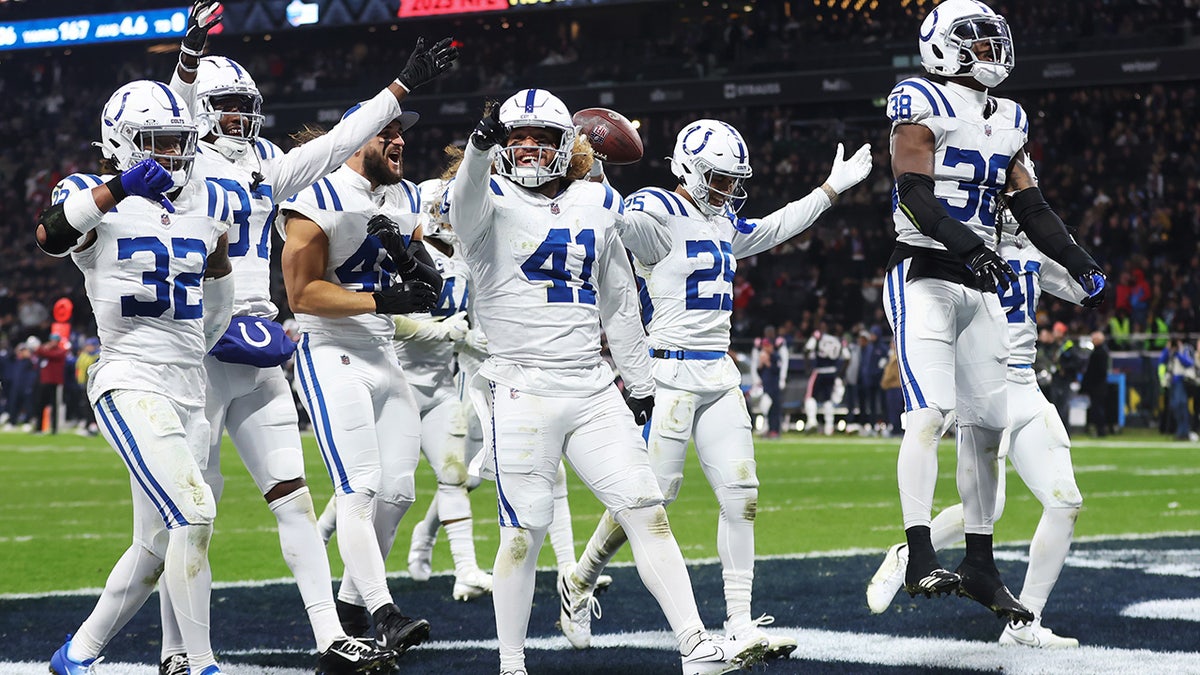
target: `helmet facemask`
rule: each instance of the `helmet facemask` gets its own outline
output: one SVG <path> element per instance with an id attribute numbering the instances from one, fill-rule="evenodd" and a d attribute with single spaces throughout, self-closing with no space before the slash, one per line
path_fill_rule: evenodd
<path id="1" fill-rule="evenodd" d="M 152 158 L 171 174 L 173 183 L 176 188 L 183 187 L 189 180 L 194 162 L 197 134 L 195 128 L 165 127 L 143 127 L 132 140 L 135 146 L 144 149 L 131 153 L 131 165 L 120 167 L 123 171 L 148 157 Z"/>
<path id="2" fill-rule="evenodd" d="M 947 42 L 958 47 L 958 58 L 961 66 L 960 74 L 968 74 L 986 87 L 991 88 L 997 86 L 1007 78 L 1013 68 L 1015 60 L 1012 40 L 1008 25 L 1004 18 L 996 15 L 962 17 L 951 24 L 948 31 Z M 983 43 L 990 47 L 991 60 L 981 60 L 975 47 Z"/>
<path id="3" fill-rule="evenodd" d="M 196 149 L 197 129 L 187 109 L 164 84 L 151 81 L 134 81 L 117 90 L 105 105 L 101 115 L 101 149 L 104 156 L 109 159 L 117 170 L 125 172 L 144 159 L 153 158 L 171 174 L 175 188 L 182 188 L 189 180 Z"/>
<path id="4" fill-rule="evenodd" d="M 200 110 L 197 116 L 198 123 L 206 129 L 206 136 L 211 135 L 216 137 L 213 142 L 227 157 L 234 158 L 245 153 L 258 138 L 264 119 L 261 110 L 261 96 L 256 92 L 237 91 L 225 93 L 215 92 L 199 98 Z M 223 121 L 230 116 L 235 118 L 241 133 L 227 133 Z"/>
<path id="5" fill-rule="evenodd" d="M 535 188 L 566 175 L 569 169 L 576 137 L 578 132 L 563 101 L 544 90 L 528 89 L 519 92 L 501 104 L 499 118 L 509 135 L 509 143 L 497 151 L 493 164 L 497 173 L 526 188 Z M 551 135 L 558 135 L 557 143 L 538 140 L 537 145 L 529 145 L 521 141 L 514 144 L 513 131 L 524 128 L 543 129 Z"/>
<path id="6" fill-rule="evenodd" d="M 574 139 L 572 134 L 569 146 L 561 140 L 556 146 L 539 144 L 535 146 L 518 143 L 500 148 L 496 160 L 497 172 L 525 187 L 531 188 L 540 186 L 556 178 L 565 176 L 569 167 Z M 560 130 L 552 129 L 560 132 L 564 140 L 567 135 Z"/>

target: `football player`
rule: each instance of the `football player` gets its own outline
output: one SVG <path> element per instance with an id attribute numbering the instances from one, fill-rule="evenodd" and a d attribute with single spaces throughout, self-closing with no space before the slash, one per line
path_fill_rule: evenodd
<path id="1" fill-rule="evenodd" d="M 206 478 L 219 502 L 224 487 L 218 457 L 225 429 L 277 521 L 282 552 L 296 580 L 313 629 L 318 653 L 318 672 L 329 673 L 361 668 L 388 656 L 346 635 L 337 621 L 326 549 L 314 526 L 314 510 L 306 482 L 296 409 L 282 367 L 296 347 L 274 320 L 278 310 L 270 299 L 270 217 L 277 206 L 337 167 L 393 118 L 416 115 L 402 112 L 399 104 L 410 91 L 446 70 L 458 54 L 444 42 L 426 50 L 419 41 L 399 77 L 326 134 L 287 153 L 258 135 L 263 121 L 260 92 L 248 71 L 231 59 L 218 56 L 199 57 L 205 43 L 186 36 L 172 86 L 184 96 L 194 97 L 200 137 L 194 171 L 228 189 L 234 201 L 230 253 L 238 283 L 233 323 L 205 361 L 208 388 L 206 413 L 213 432 Z M 163 593 L 162 675 L 186 673 L 178 631 L 171 620 L 170 593 Z M 204 16 L 212 0 L 200 0 L 193 9 L 193 16 Z"/>
<path id="2" fill-rule="evenodd" d="M 1023 161 L 1029 117 L 1017 103 L 987 93 L 1005 79 L 1013 67 L 1013 42 L 1005 19 L 977 0 L 946 0 L 923 20 L 918 48 L 928 76 L 905 79 L 892 89 L 886 108 L 891 124 L 892 168 L 896 183 L 893 218 L 898 241 L 889 264 L 883 306 L 896 337 L 906 414 L 897 472 L 908 554 L 905 587 L 910 594 L 940 595 L 954 591 L 976 600 L 1010 621 L 1029 622 L 1036 617 L 1005 588 L 993 560 L 992 539 L 1000 436 L 1008 420 L 1005 378 L 1009 346 L 1004 313 L 995 293 L 1015 283 L 1015 272 L 995 250 L 995 201 L 1000 192 L 1013 193 L 1008 205 L 1031 242 L 1066 269 L 1088 294 L 1087 305 L 1102 301 L 1106 278 L 1089 255 L 1075 243 L 1056 214 L 1050 209 Z M 930 539 L 931 508 L 936 478 L 938 433 L 953 411 L 958 421 L 958 486 L 964 509 L 966 557 L 954 573 L 942 568 Z"/>
<path id="3" fill-rule="evenodd" d="M 86 675 L 104 647 L 144 603 L 160 578 L 174 600 L 174 621 L 178 624 L 192 674 L 219 674 L 209 638 L 210 571 L 207 554 L 217 503 L 202 474 L 208 451 L 209 427 L 204 415 L 204 355 L 229 324 L 234 290 L 226 233 L 233 217 L 226 189 L 193 173 L 197 129 L 186 104 L 163 83 L 145 80 L 127 84 L 115 92 L 102 109 L 100 149 L 107 163 L 101 175 L 71 174 L 55 187 L 50 207 L 41 214 L 36 234 L 38 245 L 52 256 L 70 255 L 84 275 L 86 292 L 93 306 L 103 350 L 92 370 L 87 391 L 102 433 L 128 467 L 133 495 L 134 523 L 133 542 L 113 568 L 93 612 L 50 660 L 50 672 L 60 675 Z"/>
<path id="4" fill-rule="evenodd" d="M 812 368 L 805 404 L 806 424 L 805 431 L 817 431 L 817 406 L 821 408 L 825 421 L 822 433 L 827 436 L 832 435 L 834 430 L 834 417 L 833 394 L 838 374 L 843 364 L 849 358 L 849 354 L 840 337 L 827 331 L 823 321 L 819 330 L 815 331 L 806 342 L 804 349 Z"/>
<path id="5" fill-rule="evenodd" d="M 400 520 L 415 498 L 413 474 L 420 454 L 420 421 L 416 405 L 391 343 L 395 328 L 391 316 L 429 310 L 436 304 L 442 280 L 419 241 L 406 242 L 415 230 L 420 201 L 416 186 L 403 178 L 403 134 L 417 119 L 410 112 L 392 120 L 333 173 L 283 203 L 278 221 L 284 225 L 283 275 L 290 303 L 301 328 L 296 367 L 306 406 L 335 492 L 339 552 L 347 569 L 335 603 L 343 627 L 350 636 L 366 635 L 373 615 L 379 646 L 400 653 L 428 638 L 429 622 L 404 616 L 394 602 L 386 584 L 384 564 Z"/>
<path id="6" fill-rule="evenodd" d="M 668 505 L 680 490 L 688 442 L 694 437 L 698 457 L 719 504 L 717 549 L 722 563 L 727 617 L 725 628 L 729 640 L 759 639 L 769 641 L 769 657 L 785 657 L 797 647 L 794 638 L 766 635 L 759 627 L 773 621 L 768 617 L 752 618 L 751 602 L 754 562 L 754 520 L 758 505 L 758 489 L 751 422 L 740 386 L 741 376 L 729 354 L 733 283 L 738 258 L 761 253 L 805 231 L 841 194 L 866 178 L 871 168 L 870 145 L 864 145 L 847 161 L 840 143 L 828 179 L 804 197 L 761 219 L 748 219 L 738 215 L 746 197 L 745 182 L 752 174 L 748 146 L 736 128 L 719 120 L 701 119 L 684 126 L 677 136 L 670 167 L 680 183 L 673 191 L 650 186 L 630 194 L 619 229 L 622 242 L 632 253 L 637 274 L 644 279 L 649 300 L 649 346 L 657 395 L 648 435 L 649 460 Z M 610 517 L 604 517 L 594 533 L 567 588 L 573 599 L 587 593 L 599 572 L 626 538 Z"/>
<path id="7" fill-rule="evenodd" d="M 1058 579 L 1071 544 L 1074 527 L 1083 499 L 1076 484 L 1070 454 L 1070 438 L 1056 410 L 1039 389 L 1033 365 L 1036 357 L 1038 301 L 1043 291 L 1078 304 L 1087 299 L 1087 294 L 1063 267 L 1035 248 L 1011 217 L 1001 217 L 1002 231 L 999 253 L 1014 269 L 1018 280 L 998 297 L 1006 312 L 1011 348 L 1006 376 L 1009 422 L 1001 439 L 994 518 L 999 519 L 1005 504 L 1005 457 L 1009 459 L 1025 484 L 1043 505 L 1043 513 L 1030 544 L 1029 562 L 1019 601 L 1035 615 L 1033 621 L 1023 624 L 1009 622 L 1000 638 L 1000 643 L 1041 648 L 1077 648 L 1078 639 L 1057 635 L 1041 624 L 1042 611 Z M 906 543 L 890 547 L 883 563 L 867 587 L 867 600 L 872 613 L 883 613 L 903 584 L 908 553 Z M 963 504 L 957 504 L 940 512 L 931 523 L 931 540 L 936 551 L 962 541 L 964 535 Z"/>
<path id="8" fill-rule="evenodd" d="M 664 611 L 677 639 L 684 673 L 718 673 L 760 659 L 766 640 L 729 641 L 706 632 L 696 608 L 687 569 L 666 517 L 663 496 L 651 470 L 637 425 L 645 423 L 653 406 L 654 388 L 639 312 L 633 274 L 615 228 L 625 207 L 618 194 L 606 185 L 583 180 L 590 167 L 590 153 L 577 154 L 577 130 L 564 103 L 546 90 L 527 88 L 491 108 L 472 135 L 450 190 L 449 220 L 454 223 L 474 281 L 473 309 L 489 339 L 489 357 L 474 380 L 472 392 L 490 433 L 500 516 L 500 544 L 494 569 L 494 600 L 501 673 L 525 675 L 524 645 L 531 608 L 537 556 L 553 517 L 555 475 L 564 456 L 629 536 L 641 577 Z M 623 402 L 611 368 L 600 357 L 601 324 L 630 396 Z"/>

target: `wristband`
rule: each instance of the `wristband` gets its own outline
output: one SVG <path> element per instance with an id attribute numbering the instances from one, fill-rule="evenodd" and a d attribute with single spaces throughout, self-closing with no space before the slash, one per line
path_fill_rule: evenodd
<path id="1" fill-rule="evenodd" d="M 397 77 L 394 81 L 394 83 L 402 88 L 407 93 L 411 93 L 411 89 L 407 86 Z"/>
<path id="2" fill-rule="evenodd" d="M 820 187 L 825 194 L 828 198 L 831 204 L 833 204 L 838 196 L 840 194 L 825 182 Z"/>

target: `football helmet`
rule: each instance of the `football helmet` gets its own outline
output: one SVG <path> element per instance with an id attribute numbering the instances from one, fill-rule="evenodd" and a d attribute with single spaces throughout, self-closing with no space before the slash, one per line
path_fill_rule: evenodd
<path id="1" fill-rule="evenodd" d="M 440 240 L 446 244 L 453 245 L 457 242 L 457 238 L 448 219 L 449 206 L 447 189 L 450 181 L 438 179 L 431 179 L 422 182 L 418 185 L 422 207 L 418 222 L 422 228 L 423 236 Z"/>
<path id="2" fill-rule="evenodd" d="M 672 172 L 700 209 L 710 215 L 738 212 L 747 197 L 744 184 L 752 175 L 747 144 L 740 133 L 732 126 L 719 120 L 701 119 L 688 124 L 679 132 L 670 161 Z M 714 178 L 726 178 L 727 189 L 719 189 L 712 185 Z M 710 199 L 714 194 L 722 199 L 719 204 L 713 204 Z"/>
<path id="3" fill-rule="evenodd" d="M 541 89 L 526 89 L 518 92 L 501 104 L 499 115 L 500 121 L 508 132 L 521 127 L 542 127 L 560 132 L 561 136 L 557 146 L 537 146 L 541 157 L 548 153 L 553 153 L 546 165 L 517 166 L 516 153 L 522 146 L 501 147 L 494 160 L 496 172 L 527 188 L 538 187 L 552 180 L 566 175 L 569 168 L 573 148 L 578 131 L 566 106 L 560 99 L 549 92 Z"/>
<path id="4" fill-rule="evenodd" d="M 983 3 L 976 0 L 945 0 L 928 14 L 921 25 L 919 48 L 923 67 L 931 74 L 946 76 L 969 76 L 988 88 L 998 86 L 1012 71 L 1015 61 L 1010 29 L 1005 19 Z M 991 47 L 991 61 L 980 60 L 974 49 L 974 45 L 987 42 Z"/>
<path id="5" fill-rule="evenodd" d="M 208 56 L 200 59 L 195 82 L 195 97 L 199 108 L 196 115 L 198 130 L 201 138 L 216 135 L 213 145 L 230 160 L 236 160 L 245 154 L 257 139 L 264 119 L 261 111 L 262 97 L 251 75 L 234 60 L 222 56 Z M 220 122 L 224 115 L 240 115 L 242 135 L 227 134 Z"/>
<path id="6" fill-rule="evenodd" d="M 185 102 L 164 83 L 148 80 L 139 80 L 127 84 L 116 90 L 102 109 L 100 146 L 102 153 L 120 171 L 128 170 L 143 159 L 151 157 L 160 163 L 171 175 L 175 187 L 182 187 L 189 179 L 195 155 L 197 128 Z"/>

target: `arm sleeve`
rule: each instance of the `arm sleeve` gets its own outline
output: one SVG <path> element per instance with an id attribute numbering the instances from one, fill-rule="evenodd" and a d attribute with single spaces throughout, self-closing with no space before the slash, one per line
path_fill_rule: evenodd
<path id="1" fill-rule="evenodd" d="M 608 229 L 597 267 L 598 299 L 602 325 L 607 336 L 612 355 L 630 395 L 637 398 L 643 398 L 654 394 L 654 385 L 648 350 L 640 317 L 640 311 L 633 272 L 615 229 Z"/>
<path id="2" fill-rule="evenodd" d="M 276 203 L 280 203 L 338 167 L 373 136 L 379 133 L 387 124 L 401 114 L 401 107 L 396 98 L 388 89 L 383 89 L 375 96 L 348 115 L 327 133 L 288 152 L 274 162 L 270 169 Z"/>
<path id="3" fill-rule="evenodd" d="M 179 75 L 177 67 L 172 67 L 172 76 L 169 85 L 170 90 L 179 96 L 187 107 L 190 113 L 194 116 L 196 112 L 195 97 L 195 81 L 190 84 L 183 82 Z"/>
<path id="4" fill-rule="evenodd" d="M 637 259 L 641 264 L 649 266 L 656 264 L 668 255 L 671 249 L 671 235 L 666 223 L 667 213 L 661 200 L 671 198 L 662 194 L 666 191 L 646 189 L 633 193 L 626 199 L 623 217 L 617 221 L 617 231 L 623 244 Z"/>
<path id="5" fill-rule="evenodd" d="M 828 195 L 818 187 L 803 198 L 791 202 L 779 210 L 763 218 L 748 221 L 752 228 L 740 227 L 732 240 L 733 252 L 735 259 L 763 252 L 804 232 L 832 205 Z"/>
<path id="6" fill-rule="evenodd" d="M 234 275 L 230 273 L 221 277 L 203 280 L 203 326 L 206 350 L 211 349 L 225 332 L 229 325 L 232 315 L 234 300 Z"/>
<path id="7" fill-rule="evenodd" d="M 1072 279 L 1065 267 L 1043 255 L 1043 259 L 1039 279 L 1042 290 L 1052 295 L 1078 305 L 1088 296 L 1079 283 Z"/>
<path id="8" fill-rule="evenodd" d="M 464 158 L 449 189 L 449 219 L 462 242 L 469 248 L 485 239 L 489 233 L 494 207 L 491 194 L 502 194 L 498 183 L 490 174 L 491 163 L 489 153 L 478 149 L 471 143 L 467 143 L 464 152 Z"/>

